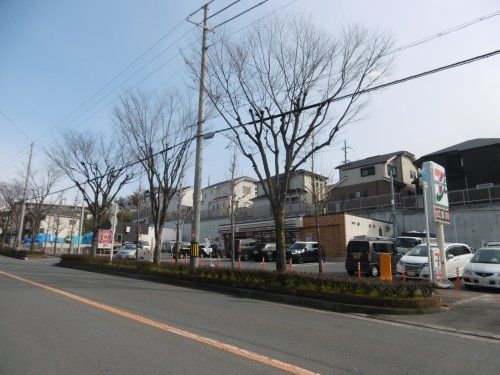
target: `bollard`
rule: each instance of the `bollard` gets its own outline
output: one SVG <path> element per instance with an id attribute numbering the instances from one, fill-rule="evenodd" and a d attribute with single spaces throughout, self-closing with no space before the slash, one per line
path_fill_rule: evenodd
<path id="1" fill-rule="evenodd" d="M 406 272 L 407 271 L 403 270 L 402 277 L 403 282 L 406 282 Z"/>
<path id="2" fill-rule="evenodd" d="M 262 261 L 261 266 L 262 270 L 265 270 L 265 259 L 266 258 L 262 257 Z"/>
<path id="3" fill-rule="evenodd" d="M 289 266 L 289 270 L 292 271 L 293 271 L 293 265 L 292 258 L 290 258 Z"/>
<path id="4" fill-rule="evenodd" d="M 219 254 L 218 258 L 217 267 L 218 268 L 220 269 L 221 267 L 221 258 Z"/>
<path id="5" fill-rule="evenodd" d="M 200 257 L 200 266 L 202 266 L 203 268 L 204 264 L 204 258 L 202 257 Z"/>
<path id="6" fill-rule="evenodd" d="M 460 269 L 456 268 L 456 276 L 455 287 L 457 291 L 461 291 L 461 280 L 459 274 L 459 270 Z"/>
<path id="7" fill-rule="evenodd" d="M 360 262 L 358 262 L 357 266 L 358 274 L 358 278 L 361 279 L 362 275 L 361 276 L 361 271 Z"/>
<path id="8" fill-rule="evenodd" d="M 239 256 L 238 259 L 238 268 L 241 269 L 241 256 Z"/>

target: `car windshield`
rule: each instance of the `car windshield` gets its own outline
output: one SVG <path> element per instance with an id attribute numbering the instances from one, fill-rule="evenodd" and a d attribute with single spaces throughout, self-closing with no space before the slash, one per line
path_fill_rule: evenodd
<path id="1" fill-rule="evenodd" d="M 428 246 L 426 245 L 418 245 L 408 252 L 406 255 L 410 256 L 427 257 L 428 255 Z M 435 247 L 431 247 L 434 249 L 435 249 Z"/>
<path id="2" fill-rule="evenodd" d="M 472 258 L 470 263 L 483 263 L 496 264 L 500 264 L 500 248 L 490 248 L 488 249 L 482 249 L 478 250 Z"/>
<path id="3" fill-rule="evenodd" d="M 122 250 L 134 250 L 136 249 L 136 245 L 134 244 L 128 244 L 124 246 L 123 245 Z"/>
<path id="4" fill-rule="evenodd" d="M 411 248 L 415 247 L 419 242 L 418 240 L 411 238 L 397 238 L 395 242 L 396 247 Z"/>
<path id="5" fill-rule="evenodd" d="M 289 248 L 293 250 L 294 249 L 305 249 L 306 247 L 306 243 L 301 242 L 297 242 L 295 243 Z"/>

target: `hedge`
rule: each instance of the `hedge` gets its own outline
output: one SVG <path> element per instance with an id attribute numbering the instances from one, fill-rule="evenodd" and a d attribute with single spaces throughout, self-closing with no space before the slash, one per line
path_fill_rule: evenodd
<path id="1" fill-rule="evenodd" d="M 139 262 L 132 260 L 114 260 L 111 265 L 108 258 L 65 254 L 60 256 L 62 265 L 86 265 L 95 267 L 102 271 L 113 270 L 158 276 L 168 279 L 174 278 L 236 287 L 258 287 L 258 289 L 275 289 L 309 291 L 313 294 L 329 294 L 392 299 L 425 299 L 433 297 L 435 289 L 434 285 L 425 280 L 409 281 L 405 282 L 397 280 L 391 282 L 373 278 L 364 278 L 360 279 L 347 276 L 320 275 L 311 273 L 288 272 L 282 273 L 253 269 L 240 269 L 205 267 L 201 266 L 192 271 L 187 264 Z"/>
<path id="2" fill-rule="evenodd" d="M 0 249 L 0 255 L 6 256 L 19 259 L 32 258 L 42 258 L 47 256 L 41 252 L 37 251 L 21 250 L 15 250 L 11 248 L 2 248 L 4 249 Z"/>

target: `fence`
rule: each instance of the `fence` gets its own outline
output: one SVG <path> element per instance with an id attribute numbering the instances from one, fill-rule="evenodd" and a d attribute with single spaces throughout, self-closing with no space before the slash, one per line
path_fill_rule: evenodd
<path id="1" fill-rule="evenodd" d="M 452 191 L 448 193 L 449 206 L 464 206 L 474 204 L 490 204 L 496 202 L 500 202 L 500 185 L 489 187 Z M 385 195 L 369 197 L 362 197 L 355 199 L 328 202 L 327 212 L 337 212 L 350 211 L 364 209 L 382 209 L 392 206 L 392 195 Z M 413 196 L 408 196 L 398 193 L 395 196 L 395 207 L 406 210 L 420 209 L 424 209 L 423 199 L 423 195 Z"/>

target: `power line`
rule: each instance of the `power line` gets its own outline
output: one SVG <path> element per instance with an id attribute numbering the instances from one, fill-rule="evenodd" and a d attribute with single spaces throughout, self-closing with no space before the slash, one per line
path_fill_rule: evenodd
<path id="1" fill-rule="evenodd" d="M 243 11 L 229 19 L 220 23 L 213 28 L 215 29 L 227 23 L 232 21 L 237 18 L 264 4 L 265 3 L 266 3 L 270 0 L 264 0 L 259 3 Z"/>
<path id="2" fill-rule="evenodd" d="M 337 97 L 330 98 L 323 101 L 301 107 L 295 110 L 285 112 L 260 119 L 251 121 L 241 124 L 235 125 L 198 135 L 192 137 L 161 150 L 150 156 L 154 157 L 194 140 L 198 137 L 202 137 L 205 139 L 213 138 L 216 134 L 222 133 L 239 128 L 255 124 L 259 121 L 267 121 L 272 119 L 279 118 L 295 113 L 298 111 L 303 111 L 319 107 L 331 103 L 362 95 L 367 93 L 372 92 L 431 75 L 447 70 L 452 69 L 475 62 L 495 56 L 500 54 L 500 50 L 496 50 L 488 53 L 470 58 L 412 75 L 383 84 L 375 86 Z M 105 177 L 112 173 L 120 173 L 124 170 L 147 160 L 143 158 L 127 164 L 118 170 L 114 170 L 107 173 L 79 183 L 81 185 L 97 179 Z M 54 192 L 48 195 L 60 193 L 71 189 L 78 186 L 76 184 L 69 187 Z M 32 197 L 27 200 L 33 199 L 37 197 Z"/>
<path id="3" fill-rule="evenodd" d="M 30 141 L 32 141 L 30 136 L 19 126 L 3 111 L 0 108 L 0 114 L 12 125 L 21 133 Z"/>
<path id="4" fill-rule="evenodd" d="M 172 33 L 182 25 L 185 23 L 181 20 L 179 23 L 169 30 L 163 35 L 155 42 L 147 48 L 147 49 L 131 62 L 116 74 L 93 94 L 88 98 L 74 110 L 53 126 L 55 127 L 64 122 L 68 118 L 77 112 L 87 104 L 107 87 L 112 83 L 120 76 L 157 46 Z"/>
<path id="5" fill-rule="evenodd" d="M 207 17 L 207 20 L 212 18 L 223 12 L 231 7 L 236 4 L 240 2 L 242 0 L 237 0 L 235 1 L 234 1 L 225 7 L 221 9 L 213 14 Z"/>

